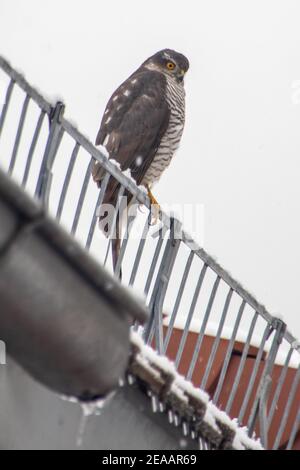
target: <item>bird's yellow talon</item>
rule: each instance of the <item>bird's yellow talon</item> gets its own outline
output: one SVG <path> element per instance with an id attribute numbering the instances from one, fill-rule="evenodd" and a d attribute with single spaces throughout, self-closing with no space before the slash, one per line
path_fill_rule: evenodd
<path id="1" fill-rule="evenodd" d="M 150 200 L 151 206 L 151 221 L 150 225 L 155 225 L 158 221 L 160 213 L 160 206 L 158 202 L 151 192 L 149 185 L 146 186 L 148 192 L 148 196 Z"/>

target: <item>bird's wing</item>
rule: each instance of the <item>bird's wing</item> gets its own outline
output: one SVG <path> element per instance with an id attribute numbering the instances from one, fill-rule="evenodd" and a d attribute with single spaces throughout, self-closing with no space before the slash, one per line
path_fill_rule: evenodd
<path id="1" fill-rule="evenodd" d="M 101 144 L 105 146 L 111 158 L 118 162 L 122 171 L 130 169 L 132 177 L 140 184 L 147 170 L 151 164 L 164 134 L 168 126 L 170 113 L 165 97 L 165 86 L 164 77 L 158 72 L 145 70 L 136 72 L 121 85 L 112 96 L 107 105 L 96 140 L 96 145 Z M 102 173 L 97 162 L 93 171 L 94 180 L 100 182 Z"/>

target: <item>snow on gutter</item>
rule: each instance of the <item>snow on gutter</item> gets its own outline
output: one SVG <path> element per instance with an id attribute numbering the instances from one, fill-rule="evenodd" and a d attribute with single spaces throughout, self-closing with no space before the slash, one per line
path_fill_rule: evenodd
<path id="1" fill-rule="evenodd" d="M 146 345 L 140 335 L 136 332 L 131 332 L 131 341 L 133 351 L 130 362 L 128 379 L 129 383 L 136 380 L 146 387 L 149 396 L 152 402 L 152 408 L 154 412 L 163 412 L 168 414 L 169 422 L 182 427 L 183 436 L 188 435 L 195 440 L 204 439 L 213 449 L 250 450 L 264 450 L 260 442 L 247 436 L 247 429 L 239 427 L 236 420 L 232 420 L 225 412 L 219 410 L 209 399 L 208 394 L 193 385 L 177 372 L 173 363 L 164 356 L 160 355 L 150 347 Z"/>

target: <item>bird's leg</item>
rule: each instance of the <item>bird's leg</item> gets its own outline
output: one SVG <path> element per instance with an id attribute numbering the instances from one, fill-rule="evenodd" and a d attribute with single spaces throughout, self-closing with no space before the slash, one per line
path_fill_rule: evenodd
<path id="1" fill-rule="evenodd" d="M 148 191 L 148 196 L 150 200 L 151 206 L 152 225 L 155 225 L 157 222 L 159 218 L 160 208 L 160 206 L 158 202 L 152 193 L 149 185 L 146 185 L 147 193 Z"/>

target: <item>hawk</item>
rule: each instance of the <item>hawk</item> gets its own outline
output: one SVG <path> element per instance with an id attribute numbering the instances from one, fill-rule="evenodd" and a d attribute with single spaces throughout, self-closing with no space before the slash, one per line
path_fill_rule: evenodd
<path id="1" fill-rule="evenodd" d="M 159 206 L 151 191 L 153 184 L 157 182 L 164 171 L 169 165 L 173 156 L 179 145 L 183 131 L 185 119 L 185 100 L 184 77 L 189 67 L 189 60 L 182 54 L 170 49 L 165 49 L 156 53 L 143 62 L 140 67 L 121 84 L 113 94 L 107 104 L 96 140 L 96 145 L 103 145 L 108 152 L 109 158 L 115 160 L 123 171 L 129 170 L 137 185 L 143 185 L 147 190 L 151 203 Z M 102 204 L 116 205 L 118 192 L 120 185 L 112 176 L 108 183 Z M 100 186 L 105 174 L 105 170 L 99 162 L 95 162 L 92 169 L 92 175 L 95 182 Z M 119 233 L 113 241 L 113 262 L 115 267 L 119 246 Z M 101 228 L 107 234 L 107 226 Z M 130 198 L 130 194 L 125 195 Z"/>

